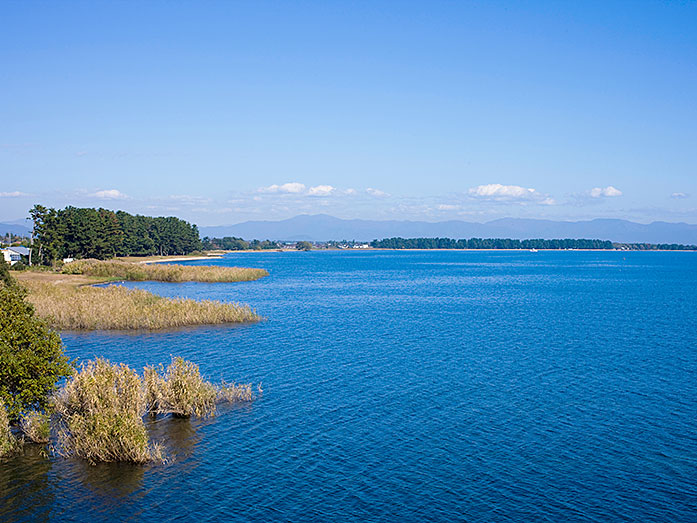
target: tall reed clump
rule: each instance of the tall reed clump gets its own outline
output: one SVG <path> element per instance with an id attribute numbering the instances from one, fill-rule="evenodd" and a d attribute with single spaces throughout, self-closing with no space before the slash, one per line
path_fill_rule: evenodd
<path id="1" fill-rule="evenodd" d="M 216 404 L 220 402 L 237 402 L 250 401 L 254 399 L 251 384 L 228 384 L 224 382 L 217 386 L 203 379 L 197 365 L 180 357 L 174 357 L 170 365 L 165 369 L 161 363 L 158 367 L 149 366 L 144 369 L 144 378 L 148 411 L 152 414 L 170 414 L 180 417 L 206 417 L 214 415 L 216 411 Z"/>
<path id="2" fill-rule="evenodd" d="M 34 306 L 37 315 L 46 320 L 52 328 L 65 330 L 160 329 L 196 325 L 205 325 L 256 322 L 261 319 L 249 306 L 245 305 L 208 300 L 199 301 L 180 298 L 164 298 L 143 290 L 129 289 L 121 286 L 95 287 L 87 286 L 79 287 L 35 281 L 23 282 L 29 292 L 27 298 Z"/>
<path id="3" fill-rule="evenodd" d="M 151 366 L 144 368 L 144 378 L 149 411 L 161 414 L 171 414 L 181 417 L 188 417 L 192 416 L 203 417 L 211 416 L 215 413 L 217 392 L 215 386 L 203 379 L 197 365 L 180 357 L 175 357 L 165 371 L 162 365 L 158 368 Z"/>
<path id="4" fill-rule="evenodd" d="M 79 274 L 98 277 L 134 281 L 141 281 L 146 280 L 172 282 L 196 281 L 201 282 L 236 282 L 256 280 L 269 275 L 267 271 L 262 269 L 234 267 L 204 266 L 191 266 L 168 264 L 141 264 L 115 260 L 109 260 L 103 261 L 91 259 L 75 261 L 65 265 L 61 271 L 65 274 Z"/>
<path id="5" fill-rule="evenodd" d="M 142 418 L 146 410 L 145 392 L 142 382 L 137 373 L 125 365 L 112 364 L 103 359 L 97 359 L 82 366 L 55 396 L 55 408 L 60 420 L 59 435 L 59 452 L 64 455 L 74 455 L 85 459 L 92 463 L 99 462 L 125 461 L 139 463 L 162 459 L 161 449 L 155 445 L 150 445 L 148 435 Z"/>
<path id="6" fill-rule="evenodd" d="M 9 419 L 5 404 L 0 400 L 0 459 L 11 454 L 17 449 L 19 444 L 10 429 Z"/>

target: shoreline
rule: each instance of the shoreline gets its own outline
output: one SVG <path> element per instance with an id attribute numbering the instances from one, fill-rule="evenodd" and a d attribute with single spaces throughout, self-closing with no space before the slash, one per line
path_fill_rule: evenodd
<path id="1" fill-rule="evenodd" d="M 531 252 L 531 249 L 453 249 L 407 249 L 385 248 L 374 248 L 355 249 L 313 249 L 310 251 L 301 251 L 294 249 L 276 249 L 256 250 L 250 249 L 225 251 L 220 254 L 203 257 L 191 257 L 192 260 L 220 258 L 227 254 L 268 253 L 291 253 L 314 252 L 360 252 L 381 251 L 404 252 L 427 252 L 431 251 L 436 252 L 442 251 L 455 252 Z M 645 250 L 633 249 L 629 250 L 615 249 L 535 249 L 539 252 L 614 252 L 622 253 L 633 252 L 697 252 L 697 249 L 693 250 L 687 249 L 650 249 Z M 154 261 L 144 261 L 138 263 L 154 263 L 167 260 L 156 260 Z M 177 258 L 170 261 L 189 261 L 184 258 Z"/>

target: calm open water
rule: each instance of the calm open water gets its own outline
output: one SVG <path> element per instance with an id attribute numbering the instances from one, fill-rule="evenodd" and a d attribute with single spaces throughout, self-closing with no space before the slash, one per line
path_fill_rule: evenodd
<path id="1" fill-rule="evenodd" d="M 200 421 L 163 419 L 151 424 L 154 439 L 164 439 L 172 462 L 159 466 L 102 465 L 93 467 L 72 459 L 41 459 L 38 447 L 30 447 L 25 455 L 0 465 L 0 521 L 30 520 L 83 521 L 111 520 L 280 521 L 697 521 L 697 253 L 545 252 L 387 252 L 237 253 L 215 263 L 268 268 L 272 276 L 257 282 L 229 284 L 129 283 L 164 295 L 248 302 L 269 320 L 256 325 L 131 334 L 96 333 L 63 335 L 69 355 L 83 359 L 102 356 L 140 368 L 179 355 L 197 362 L 208 379 L 263 382 L 264 393 L 255 403 L 222 410 L 216 418 Z"/>

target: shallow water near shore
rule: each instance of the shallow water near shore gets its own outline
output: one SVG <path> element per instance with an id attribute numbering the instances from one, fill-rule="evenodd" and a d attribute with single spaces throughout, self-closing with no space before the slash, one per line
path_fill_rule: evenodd
<path id="1" fill-rule="evenodd" d="M 188 520 L 289 521 L 695 521 L 697 500 L 697 254 L 661 252 L 372 252 L 247 253 L 188 263 L 266 268 L 271 276 L 258 281 L 237 283 L 126 283 L 163 295 L 249 303 L 267 321 L 243 326 L 197 328 L 153 333 L 63 333 L 68 355 L 84 359 L 100 356 L 138 368 L 178 355 L 197 362 L 208 379 L 261 383 L 265 392 L 254 402 L 221 409 L 215 418 L 204 420 L 159 419 L 149 424 L 154 440 L 164 440 L 170 462 L 155 466 L 108 464 L 92 467 L 74 459 L 41 458 L 40 447 L 28 447 L 24 455 L 0 464 L 0 521 Z"/>

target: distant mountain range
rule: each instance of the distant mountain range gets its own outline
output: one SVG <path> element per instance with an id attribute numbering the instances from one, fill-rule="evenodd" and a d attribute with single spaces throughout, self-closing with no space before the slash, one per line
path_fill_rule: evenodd
<path id="1" fill-rule="evenodd" d="M 394 220 L 382 221 L 354 219 L 346 220 L 323 214 L 313 215 L 302 215 L 279 221 L 248 221 L 234 225 L 206 227 L 200 227 L 201 236 L 217 237 L 234 236 L 246 239 L 267 239 L 281 241 L 294 241 L 305 240 L 312 241 L 345 240 L 367 241 L 392 237 L 413 238 L 417 237 L 482 238 L 542 239 L 585 238 L 631 243 L 666 243 L 697 244 L 697 225 L 684 223 L 654 222 L 647 225 L 619 219 L 597 219 L 578 222 L 505 218 L 483 223 L 479 223 L 453 220 L 440 222 L 402 221 Z"/>
<path id="2" fill-rule="evenodd" d="M 22 219 L 10 222 L 0 223 L 0 237 L 9 233 L 22 236 L 29 236 L 31 232 L 31 226 L 27 226 L 28 221 Z"/>

